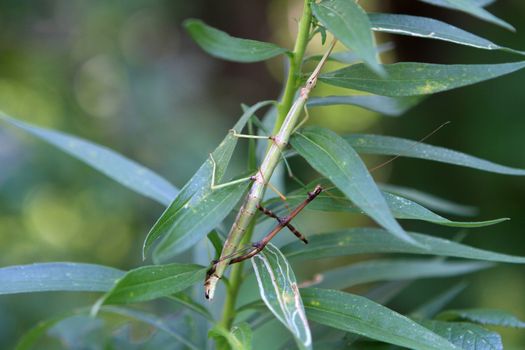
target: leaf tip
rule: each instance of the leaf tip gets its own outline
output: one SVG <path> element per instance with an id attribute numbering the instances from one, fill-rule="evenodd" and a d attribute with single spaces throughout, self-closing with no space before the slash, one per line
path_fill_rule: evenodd
<path id="1" fill-rule="evenodd" d="M 193 18 L 187 18 L 189 19 L 185 19 L 182 23 L 182 25 L 185 29 L 189 30 L 188 29 L 194 24 L 204 23 L 201 20 Z"/>
<path id="2" fill-rule="evenodd" d="M 106 295 L 100 297 L 93 305 L 91 308 L 89 313 L 90 317 L 94 318 L 97 317 L 98 313 L 100 310 L 106 299 Z"/>
<path id="3" fill-rule="evenodd" d="M 512 25 L 510 23 L 503 21 L 501 21 L 500 25 L 504 28 L 514 33 L 516 33 L 516 28 Z"/>
<path id="4" fill-rule="evenodd" d="M 388 76 L 388 74 L 383 65 L 374 61 L 372 62 L 367 62 L 368 66 L 379 76 L 382 78 L 387 78 Z"/>
<path id="5" fill-rule="evenodd" d="M 426 251 L 430 250 L 431 247 L 422 243 L 418 241 L 414 238 L 410 236 L 404 231 L 402 232 L 406 233 L 400 238 L 402 239 L 408 243 L 418 248 L 422 249 Z"/>
<path id="6" fill-rule="evenodd" d="M 146 260 L 149 246 L 147 244 L 147 240 L 145 240 L 142 247 L 142 260 L 144 261 Z"/>

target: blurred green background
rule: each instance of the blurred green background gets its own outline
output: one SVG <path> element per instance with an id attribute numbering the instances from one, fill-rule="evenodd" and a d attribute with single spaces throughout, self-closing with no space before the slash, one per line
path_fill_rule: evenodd
<path id="1" fill-rule="evenodd" d="M 0 109 L 23 120 L 65 131 L 107 146 L 157 171 L 178 186 L 183 185 L 240 115 L 240 104 L 278 97 L 283 69 L 282 59 L 246 65 L 217 60 L 204 54 L 184 33 L 180 24 L 187 17 L 197 17 L 236 36 L 276 42 L 290 48 L 303 1 L 171 1 L 150 0 L 112 1 L 49 0 L 36 2 L 4 0 L 0 2 Z M 144 236 L 164 208 L 150 200 L 142 198 L 51 147 L 2 125 L 0 135 L 0 266 L 51 261 L 73 261 L 97 263 L 127 269 L 141 265 L 140 250 Z M 339 132 L 372 132 L 419 139 L 447 120 L 453 122 L 427 141 L 511 166 L 525 167 L 524 71 L 500 79 L 433 96 L 400 118 L 389 118 L 355 108 L 342 107 L 311 110 L 312 123 L 328 126 Z M 524 179 L 416 160 L 398 159 L 374 175 L 383 181 L 412 187 L 480 208 L 479 218 L 512 217 L 511 221 L 493 227 L 477 229 L 465 238 L 467 244 L 524 256 L 525 198 Z M 431 16 L 459 26 L 508 47 L 525 50 L 525 1 L 500 1 L 489 9 L 518 28 L 515 34 L 467 16 L 407 0 L 390 1 L 361 1 L 369 9 Z M 8 348 L 32 324 L 74 307 L 86 305 L 95 298 L 81 294 L 46 293 L 0 297 L 0 348 Z M 504 265 L 468 277 L 469 287 L 453 305 L 463 307 L 480 306 L 506 309 L 525 319 L 525 276 L 523 266 Z M 519 57 L 415 38 L 380 36 L 379 41 L 395 41 L 396 53 L 384 56 L 386 61 L 419 61 L 439 63 L 490 63 L 512 61 Z M 418 281 L 392 304 L 396 310 L 405 311 L 458 280 Z M 457 231 L 415 222 L 404 222 L 407 229 L 451 236 Z M 523 331 L 502 330 L 507 348 L 523 349 L 525 342 Z M 295 170 L 304 180 L 313 175 L 297 161 Z M 320 85 L 316 93 L 329 94 L 330 88 Z M 368 159 L 376 165 L 381 159 Z M 233 169 L 244 169 L 240 162 Z"/>

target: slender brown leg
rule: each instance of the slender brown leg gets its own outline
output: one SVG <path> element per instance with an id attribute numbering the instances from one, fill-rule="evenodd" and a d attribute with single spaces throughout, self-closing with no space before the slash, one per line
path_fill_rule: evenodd
<path id="1" fill-rule="evenodd" d="M 308 198 L 292 211 L 287 217 L 281 218 L 278 225 L 260 241 L 255 243 L 251 246 L 254 248 L 247 253 L 231 260 L 230 259 L 229 265 L 236 263 L 252 258 L 254 256 L 264 249 L 265 247 L 277 233 L 278 233 L 296 216 L 316 197 L 320 194 L 323 189 L 320 185 L 317 185 L 313 191 L 308 193 Z"/>
<path id="2" fill-rule="evenodd" d="M 291 223 L 286 223 L 285 225 L 295 236 L 301 240 L 307 245 L 308 241 L 305 237 L 305 236 L 300 233 Z M 270 210 L 259 205 L 258 204 L 257 208 L 266 215 L 277 220 L 280 224 L 284 222 L 282 218 L 278 216 Z"/>

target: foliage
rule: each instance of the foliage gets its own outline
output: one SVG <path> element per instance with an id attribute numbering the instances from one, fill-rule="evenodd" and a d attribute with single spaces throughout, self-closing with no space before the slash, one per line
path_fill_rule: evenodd
<path id="1" fill-rule="evenodd" d="M 294 342 L 299 349 L 319 348 L 328 344 L 333 348 L 374 348 L 384 343 L 416 349 L 502 349 L 501 335 L 483 326 L 524 327 L 524 322 L 505 311 L 485 309 L 441 310 L 457 293 L 457 288 L 404 315 L 386 307 L 387 297 L 353 294 L 341 290 L 355 285 L 385 281 L 401 281 L 422 278 L 456 276 L 492 267 L 498 262 L 524 264 L 525 258 L 475 248 L 451 240 L 405 231 L 396 219 L 422 220 L 441 225 L 470 228 L 498 224 L 507 218 L 481 221 L 453 221 L 434 213 L 431 209 L 461 216 L 470 209 L 416 191 L 377 184 L 361 157 L 366 154 L 417 158 L 507 175 L 524 176 L 525 170 L 501 165 L 456 151 L 396 137 L 377 135 L 339 135 L 329 129 L 318 127 L 295 128 L 303 106 L 319 107 L 348 103 L 395 117 L 423 101 L 425 96 L 495 78 L 525 68 L 525 61 L 496 64 L 443 65 L 409 62 L 381 64 L 376 53 L 382 50 L 375 42 L 374 31 L 440 40 L 485 50 L 498 50 L 520 56 L 523 52 L 502 46 L 453 26 L 430 18 L 365 12 L 358 2 L 343 0 L 306 0 L 294 50 L 284 49 L 274 44 L 233 37 L 198 20 L 185 20 L 184 25 L 192 39 L 211 56 L 237 62 L 258 62 L 282 55 L 289 60 L 289 70 L 281 102 L 264 101 L 247 108 L 223 140 L 182 189 L 178 189 L 160 175 L 104 147 L 74 136 L 29 124 L 2 113 L 0 121 L 31 134 L 82 161 L 130 189 L 167 206 L 142 244 L 144 257 L 152 256 L 154 264 L 126 271 L 98 265 L 74 263 L 41 263 L 0 268 L 0 294 L 54 291 L 83 291 L 103 293 L 94 305 L 41 323 L 21 338 L 17 349 L 37 348 L 39 339 L 46 333 L 70 343 L 79 342 L 99 348 L 164 348 L 199 349 L 203 343 L 211 347 L 208 337 L 221 349 L 266 348 L 274 340 L 262 337 L 265 328 L 275 317 L 288 331 L 281 346 Z M 253 273 L 238 263 L 227 278 L 219 268 L 233 258 L 227 252 L 244 251 L 240 243 L 248 244 L 254 232 L 263 228 L 271 219 L 247 210 L 260 204 L 286 219 L 287 205 L 299 206 L 319 182 L 325 190 L 308 205 L 310 209 L 331 212 L 354 212 L 368 216 L 383 228 L 354 228 L 312 235 L 307 246 L 297 241 L 278 247 L 271 244 L 252 258 Z M 345 66 L 319 75 L 320 82 L 348 89 L 345 95 L 310 98 L 300 87 L 305 83 L 301 64 L 319 60 L 320 56 L 305 57 L 305 49 L 317 33 L 325 44 L 327 35 L 332 35 L 352 52 L 335 52 L 328 58 Z M 263 193 L 278 163 L 285 163 L 292 157 L 301 157 L 322 176 L 319 180 L 286 194 L 289 203 L 253 194 L 257 185 Z M 200 241 L 209 240 L 221 258 L 208 272 L 208 278 L 222 279 L 227 289 L 222 316 L 216 319 L 211 304 L 202 305 L 203 292 L 192 293 L 190 288 L 205 279 L 205 267 L 189 262 L 183 254 Z M 380 253 L 428 255 L 441 257 L 428 259 L 371 259 L 324 271 L 319 281 L 297 281 L 293 268 L 298 262 L 355 255 Z M 259 134 L 268 133 L 268 124 L 280 138 L 259 136 L 260 149 L 271 143 L 262 157 L 250 146 L 248 158 L 249 174 L 238 174 L 230 187 L 222 181 L 238 140 L 246 125 L 259 127 Z M 460 11 L 509 29 L 514 28 L 483 8 L 489 1 L 445 0 L 422 0 L 427 3 Z M 133 307 L 111 306 L 147 302 L 161 298 L 179 307 L 174 314 L 154 315 Z M 130 320 L 147 324 L 155 330 L 137 344 L 131 335 Z M 108 319 L 117 315 L 125 319 L 116 332 L 107 332 Z M 229 215 L 242 202 L 229 235 L 224 234 L 222 223 L 232 223 Z M 251 279 L 256 279 L 259 293 L 241 295 Z M 270 105 L 270 114 L 261 122 L 256 116 L 256 112 Z M 281 218 L 277 220 L 280 228 L 290 223 Z M 476 261 L 455 261 L 447 258 L 462 258 Z"/>

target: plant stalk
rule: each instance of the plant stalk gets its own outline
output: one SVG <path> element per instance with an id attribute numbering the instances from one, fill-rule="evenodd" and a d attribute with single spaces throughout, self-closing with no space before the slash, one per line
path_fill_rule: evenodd
<path id="1" fill-rule="evenodd" d="M 230 329 L 232 325 L 235 315 L 235 309 L 236 305 L 237 297 L 242 281 L 244 264 L 241 263 L 232 265 L 229 281 L 230 283 L 228 287 L 224 305 L 221 319 L 219 324 L 226 329 Z M 255 220 L 252 221 L 245 234 L 241 241 L 241 245 L 248 242 L 252 239 L 251 238 L 255 224 Z"/>
<path id="2" fill-rule="evenodd" d="M 304 55 L 309 37 L 311 24 L 312 14 L 310 6 L 310 0 L 304 0 L 303 14 L 299 22 L 299 27 L 293 52 L 291 55 L 289 62 L 289 67 L 283 97 L 277 107 L 277 111 L 278 113 L 272 134 L 276 134 L 279 130 L 286 116 L 292 105 L 296 91 L 299 86 L 301 69 Z"/>

